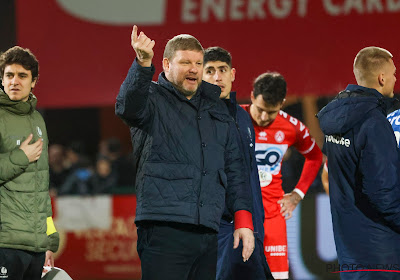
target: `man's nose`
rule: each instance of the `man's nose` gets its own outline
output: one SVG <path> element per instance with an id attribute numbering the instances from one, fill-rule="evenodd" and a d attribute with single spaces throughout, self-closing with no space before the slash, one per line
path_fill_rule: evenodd
<path id="1" fill-rule="evenodd" d="M 19 84 L 19 80 L 18 76 L 14 76 L 11 80 L 11 83 L 14 85 Z"/>
<path id="2" fill-rule="evenodd" d="M 264 121 L 268 121 L 269 119 L 269 115 L 265 112 L 263 111 L 261 114 L 261 120 Z"/>
<path id="3" fill-rule="evenodd" d="M 197 73 L 199 72 L 200 68 L 195 62 L 193 65 L 192 63 L 190 70 L 188 70 L 192 73 L 198 74 Z"/>
<path id="4" fill-rule="evenodd" d="M 217 71 L 216 71 L 213 77 L 215 80 L 216 81 L 220 81 L 221 80 L 221 76 L 219 72 Z"/>

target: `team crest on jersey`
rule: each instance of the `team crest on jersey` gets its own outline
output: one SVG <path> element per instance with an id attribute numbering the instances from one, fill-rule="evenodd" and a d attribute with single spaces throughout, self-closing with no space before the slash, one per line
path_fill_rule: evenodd
<path id="1" fill-rule="evenodd" d="M 268 134 L 264 131 L 261 131 L 260 133 L 259 131 L 259 139 L 267 141 L 265 140 L 268 140 L 267 135 Z"/>
<path id="2" fill-rule="evenodd" d="M 274 137 L 277 143 L 281 143 L 283 142 L 285 138 L 285 134 L 281 131 L 278 131 L 275 133 L 275 137 Z"/>
<path id="3" fill-rule="evenodd" d="M 0 267 L 0 278 L 3 279 L 8 278 L 8 272 L 6 267 Z"/>
<path id="4" fill-rule="evenodd" d="M 39 137 L 42 137 L 42 131 L 41 130 L 37 125 L 36 129 L 37 127 L 37 133 Z"/>

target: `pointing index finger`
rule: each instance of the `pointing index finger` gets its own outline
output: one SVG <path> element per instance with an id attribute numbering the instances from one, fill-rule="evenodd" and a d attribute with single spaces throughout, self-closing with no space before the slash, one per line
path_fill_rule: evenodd
<path id="1" fill-rule="evenodd" d="M 137 31 L 138 29 L 136 25 L 134 25 L 133 28 L 131 38 L 133 42 L 136 42 L 137 40 Z"/>

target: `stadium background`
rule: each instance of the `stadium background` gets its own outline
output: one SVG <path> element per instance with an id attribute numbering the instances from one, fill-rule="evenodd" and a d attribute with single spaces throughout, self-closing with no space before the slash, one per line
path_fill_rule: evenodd
<path id="1" fill-rule="evenodd" d="M 268 70 L 277 71 L 284 75 L 288 83 L 288 99 L 284 110 L 306 123 L 321 148 L 324 139 L 314 114 L 349 83 L 355 83 L 352 71 L 352 64 L 355 54 L 363 47 L 372 45 L 384 47 L 391 51 L 397 64 L 400 56 L 399 40 L 395 33 L 400 25 L 400 0 L 168 0 L 44 0 L 40 1 L 22 0 L 1 0 L 0 5 L 0 52 L 16 44 L 31 49 L 40 62 L 40 79 L 34 93 L 39 98 L 38 106 L 47 123 L 50 142 L 65 145 L 77 140 L 85 143 L 89 154 L 95 157 L 100 141 L 111 137 L 119 138 L 126 152 L 130 151 L 130 139 L 127 127 L 115 117 L 113 107 L 118 90 L 134 57 L 130 44 L 131 25 L 137 24 L 148 36 L 156 41 L 154 62 L 157 74 L 161 71 L 162 51 L 168 39 L 179 33 L 189 33 L 198 38 L 204 47 L 217 45 L 228 49 L 233 57 L 233 65 L 237 70 L 237 79 L 234 84 L 239 100 L 248 103 L 252 82 L 257 75 Z M 115 195 L 54 198 L 55 219 L 62 238 L 62 245 L 55 264 L 63 268 L 75 279 L 140 279 L 140 268 L 136 248 L 136 230 L 133 223 L 135 204 L 134 188 Z M 321 181 L 317 177 L 305 199 L 296 210 L 295 217 L 288 221 L 289 254 L 292 279 L 339 279 L 338 274 L 330 273 L 328 266 L 337 263 L 329 212 L 329 199 L 322 191 Z M 283 165 L 284 190 L 291 191 L 301 171 L 302 157 L 292 149 Z M 399 82 L 394 91 L 399 92 Z"/>

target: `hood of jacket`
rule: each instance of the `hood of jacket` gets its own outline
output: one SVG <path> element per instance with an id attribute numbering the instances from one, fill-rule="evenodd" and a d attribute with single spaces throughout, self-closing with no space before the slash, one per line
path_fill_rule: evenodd
<path id="1" fill-rule="evenodd" d="M 22 101 L 15 101 L 11 100 L 7 94 L 1 89 L 0 90 L 0 107 L 15 114 L 20 115 L 24 115 L 32 113 L 36 108 L 37 100 L 37 98 L 31 93 L 30 92 L 29 97 L 26 102 Z"/>
<path id="2" fill-rule="evenodd" d="M 365 119 L 371 110 L 378 109 L 386 116 L 387 109 L 391 107 L 395 99 L 385 97 L 375 89 L 368 88 L 356 85 L 348 85 L 346 89 L 340 93 L 317 114 L 317 118 L 319 119 L 321 129 L 325 135 L 339 134 L 344 134 L 354 127 L 361 121 Z"/>

